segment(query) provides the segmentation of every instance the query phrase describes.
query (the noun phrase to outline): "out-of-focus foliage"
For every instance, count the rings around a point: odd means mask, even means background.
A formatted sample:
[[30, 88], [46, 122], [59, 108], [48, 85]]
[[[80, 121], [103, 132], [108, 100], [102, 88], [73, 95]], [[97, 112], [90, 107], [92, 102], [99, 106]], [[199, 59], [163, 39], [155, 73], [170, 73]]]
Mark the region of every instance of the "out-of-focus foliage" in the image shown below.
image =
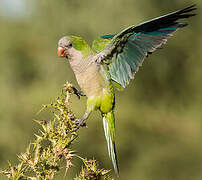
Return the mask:
[[[116, 110], [117, 145], [120, 168], [120, 179], [139, 179], [143, 180], [152, 179], [177, 180], [202, 179], [202, 85], [201, 81], [202, 73], [202, 53], [201, 49], [202, 43], [202, 36], [201, 32], [202, 26], [202, 1], [195, 0], [191, 1], [176, 0], [172, 1], [158, 0], [123, 0], [104, 0], [100, 1], [84, 0], [36, 0], [28, 1], [24, 0], [29, 13], [25, 13], [25, 17], [15, 17], [9, 16], [1, 9], [5, 7], [0, 3], [0, 92], [1, 103], [0, 108], [0, 168], [6, 167], [8, 159], [15, 164], [17, 154], [24, 151], [38, 128], [32, 120], [37, 117], [36, 113], [40, 108], [41, 104], [46, 104], [59, 95], [61, 84], [68, 80], [76, 84], [74, 76], [66, 60], [56, 57], [57, 40], [65, 34], [80, 35], [90, 43], [95, 38], [101, 35], [118, 32], [130, 25], [139, 23], [149, 19], [196, 3], [198, 8], [197, 12], [198, 16], [188, 19], [189, 25], [175, 33], [162, 50], [153, 53], [145, 62], [133, 81], [127, 89], [122, 92], [117, 92], [116, 101], [117, 105]], [[83, 157], [93, 158], [94, 157], [100, 161], [102, 166], [111, 169], [111, 164], [107, 152], [100, 114], [94, 113], [87, 122], [88, 128], [81, 131], [80, 140], [75, 146]], [[82, 116], [85, 109], [85, 97], [80, 101], [73, 101], [74, 109], [78, 116]], [[74, 172], [80, 171], [75, 168]]]

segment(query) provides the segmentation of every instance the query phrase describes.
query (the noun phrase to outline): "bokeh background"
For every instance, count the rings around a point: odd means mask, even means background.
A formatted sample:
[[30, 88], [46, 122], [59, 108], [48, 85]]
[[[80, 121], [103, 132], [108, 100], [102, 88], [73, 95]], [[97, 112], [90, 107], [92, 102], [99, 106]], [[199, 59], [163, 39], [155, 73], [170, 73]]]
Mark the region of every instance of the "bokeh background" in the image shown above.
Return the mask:
[[[23, 152], [29, 143], [34, 137], [34, 133], [38, 131], [38, 127], [33, 120], [39, 118], [36, 114], [43, 104], [53, 101], [59, 94], [64, 83], [68, 80], [78, 86], [67, 61], [56, 56], [57, 40], [66, 34], [80, 35], [89, 43], [98, 36], [110, 33], [115, 33], [133, 24], [137, 24], [144, 21], [185, 7], [196, 3], [198, 16], [188, 19], [189, 26], [176, 32], [163, 49], [154, 53], [148, 58], [125, 91], [117, 93], [116, 100], [117, 104], [116, 109], [117, 146], [120, 169], [120, 179], [127, 180], [135, 179], [140, 180], [202, 180], [202, 33], [202, 1], [174, 0], [170, 1], [166, 0], [84, 0], [0, 0], [0, 106], [0, 168], [7, 168], [7, 159], [14, 163], [18, 163], [16, 154]], [[107, 168], [113, 168], [108, 156], [100, 114], [96, 112], [88, 119], [88, 129], [80, 130], [80, 138], [73, 147], [82, 157], [95, 158], [100, 161], [100, 166]], [[73, 109], [79, 117], [84, 113], [86, 99], [79, 100], [73, 98]], [[75, 166], [68, 173], [67, 179], [72, 179], [79, 171], [76, 166], [82, 162], [74, 161]], [[55, 179], [64, 179], [63, 175], [58, 175]], [[7, 179], [1, 175], [0, 179]]]

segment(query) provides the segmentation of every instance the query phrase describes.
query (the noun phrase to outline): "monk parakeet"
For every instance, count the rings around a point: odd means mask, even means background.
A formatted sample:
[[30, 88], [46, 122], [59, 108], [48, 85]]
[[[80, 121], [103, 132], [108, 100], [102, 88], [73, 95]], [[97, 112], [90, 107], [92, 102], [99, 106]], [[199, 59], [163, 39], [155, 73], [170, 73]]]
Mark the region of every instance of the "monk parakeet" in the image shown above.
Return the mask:
[[196, 9], [194, 4], [184, 9], [147, 21], [136, 26], [133, 25], [116, 34], [106, 35], [102, 36], [92, 42], [92, 48], [80, 37], [71, 35], [63, 37], [59, 40], [57, 52], [58, 56], [67, 58], [75, 75], [81, 89], [87, 97], [87, 108], [83, 118], [79, 121], [77, 129], [81, 126], [93, 110], [99, 110], [102, 116], [105, 135], [107, 141], [108, 151], [114, 167], [115, 172], [118, 174], [119, 171], [115, 146], [115, 119], [114, 115], [115, 101], [114, 87], [120, 89], [124, 89], [134, 77], [135, 73], [136, 73], [146, 57], [154, 51], [160, 48], [176, 30], [187, 26], [187, 23], [179, 22], [177, 20], [188, 18], [195, 15], [192, 11]]

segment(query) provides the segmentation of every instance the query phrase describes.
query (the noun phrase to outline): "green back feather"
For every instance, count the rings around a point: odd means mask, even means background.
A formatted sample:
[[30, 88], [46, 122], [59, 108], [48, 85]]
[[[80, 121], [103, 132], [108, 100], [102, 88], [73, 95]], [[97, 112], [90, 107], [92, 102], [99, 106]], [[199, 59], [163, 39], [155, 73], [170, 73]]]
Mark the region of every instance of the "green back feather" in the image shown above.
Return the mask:
[[101, 51], [110, 43], [111, 39], [107, 39], [99, 37], [100, 38], [95, 39], [93, 42], [92, 47], [93, 51], [97, 53]]

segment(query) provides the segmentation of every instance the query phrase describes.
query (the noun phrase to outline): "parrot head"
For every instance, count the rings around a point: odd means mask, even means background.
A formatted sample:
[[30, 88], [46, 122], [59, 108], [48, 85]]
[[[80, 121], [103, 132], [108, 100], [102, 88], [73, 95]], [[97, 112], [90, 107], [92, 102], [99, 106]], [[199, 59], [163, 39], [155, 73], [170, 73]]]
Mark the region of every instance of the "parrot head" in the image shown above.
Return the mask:
[[71, 50], [73, 47], [72, 39], [70, 37], [66, 36], [62, 38], [61, 38], [58, 43], [57, 54], [59, 57], [64, 57], [68, 58], [69, 55], [71, 55]]
[[81, 55], [84, 58], [93, 53], [91, 49], [86, 42], [81, 37], [73, 36], [65, 36], [61, 38], [58, 43], [57, 54], [60, 57], [65, 57], [69, 59], [70, 60], [75, 58], [73, 57], [77, 57]]

